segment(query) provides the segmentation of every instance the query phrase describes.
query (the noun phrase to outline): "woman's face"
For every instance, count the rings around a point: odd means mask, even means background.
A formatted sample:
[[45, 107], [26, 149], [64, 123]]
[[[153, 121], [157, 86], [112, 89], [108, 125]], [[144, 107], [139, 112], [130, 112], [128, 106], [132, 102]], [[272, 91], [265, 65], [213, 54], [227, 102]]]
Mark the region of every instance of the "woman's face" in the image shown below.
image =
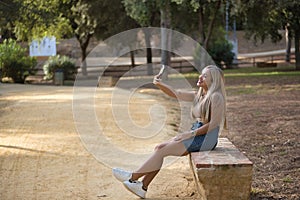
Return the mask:
[[211, 82], [211, 76], [208, 69], [204, 69], [202, 72], [202, 73], [199, 77], [197, 84], [198, 87], [202, 87], [203, 89], [207, 91], [208, 90], [208, 86]]

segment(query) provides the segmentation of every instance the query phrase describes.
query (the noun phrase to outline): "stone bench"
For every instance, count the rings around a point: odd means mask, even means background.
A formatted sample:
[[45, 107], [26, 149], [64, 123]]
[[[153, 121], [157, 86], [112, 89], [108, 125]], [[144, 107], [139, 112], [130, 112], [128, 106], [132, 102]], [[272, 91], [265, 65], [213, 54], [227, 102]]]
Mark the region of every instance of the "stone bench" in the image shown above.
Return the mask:
[[212, 151], [194, 152], [189, 155], [190, 166], [192, 170], [196, 184], [197, 189], [201, 200], [247, 200], [250, 198], [252, 175], [252, 171], [253, 163], [244, 155], [226, 138], [219, 138], [218, 144], [216, 148]]

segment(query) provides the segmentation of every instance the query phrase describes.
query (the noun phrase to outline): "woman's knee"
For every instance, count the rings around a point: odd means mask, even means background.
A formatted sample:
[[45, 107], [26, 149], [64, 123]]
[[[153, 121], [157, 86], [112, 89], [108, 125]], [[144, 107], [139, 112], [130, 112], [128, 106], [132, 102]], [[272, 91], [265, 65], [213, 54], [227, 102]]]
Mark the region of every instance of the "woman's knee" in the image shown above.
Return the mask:
[[175, 143], [169, 143], [163, 147], [159, 149], [156, 149], [156, 151], [154, 153], [158, 156], [164, 157], [169, 156], [179, 156], [186, 155], [186, 150], [183, 144], [182, 144], [178, 142], [173, 142]]

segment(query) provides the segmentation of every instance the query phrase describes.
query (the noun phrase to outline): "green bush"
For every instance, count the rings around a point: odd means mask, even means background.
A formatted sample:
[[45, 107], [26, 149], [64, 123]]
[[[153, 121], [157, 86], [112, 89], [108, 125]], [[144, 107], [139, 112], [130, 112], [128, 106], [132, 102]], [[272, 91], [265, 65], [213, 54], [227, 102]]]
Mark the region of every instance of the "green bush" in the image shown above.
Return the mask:
[[233, 46], [226, 38], [226, 32], [223, 27], [222, 28], [221, 26], [213, 30], [210, 41], [206, 50], [200, 47], [197, 47], [194, 54], [194, 58], [196, 66], [201, 66], [201, 63], [207, 63], [202, 59], [207, 59], [207, 62], [209, 59], [205, 56], [207, 52], [209, 54], [216, 65], [221, 68], [230, 68], [232, 65], [234, 59]]
[[218, 66], [221, 68], [230, 68], [233, 62], [234, 57], [234, 53], [232, 51], [233, 47], [231, 43], [226, 40], [217, 40], [219, 41], [215, 41], [212, 46], [208, 49], [208, 52], [216, 64]]
[[[233, 47], [231, 43], [230, 43], [226, 40], [216, 40], [218, 41], [214, 41], [212, 45], [208, 48], [207, 53], [209, 54], [216, 65], [221, 68], [230, 68], [233, 62], [234, 56], [234, 52], [233, 54], [232, 49]], [[194, 55], [194, 59], [196, 66], [201, 66], [201, 59], [206, 59], [206, 53], [204, 49], [200, 46], [198, 46], [195, 51]], [[201, 57], [201, 55], [203, 55], [202, 58]], [[204, 61], [205, 64], [205, 60]]]
[[66, 56], [57, 55], [49, 58], [45, 63], [43, 67], [44, 72], [45, 76], [45, 79], [53, 79], [54, 77], [54, 73], [57, 71], [62, 71], [64, 74], [64, 79], [69, 80], [74, 80], [77, 71], [76, 69], [75, 62], [70, 58]]
[[24, 83], [26, 76], [30, 75], [35, 74], [36, 70], [35, 67], [37, 63], [36, 59], [32, 57], [26, 56], [26, 48], [23, 48], [12, 39], [7, 39], [9, 40], [4, 40], [4, 41], [0, 46], [0, 68], [2, 76], [3, 77], [8, 77], [12, 79], [15, 83]]

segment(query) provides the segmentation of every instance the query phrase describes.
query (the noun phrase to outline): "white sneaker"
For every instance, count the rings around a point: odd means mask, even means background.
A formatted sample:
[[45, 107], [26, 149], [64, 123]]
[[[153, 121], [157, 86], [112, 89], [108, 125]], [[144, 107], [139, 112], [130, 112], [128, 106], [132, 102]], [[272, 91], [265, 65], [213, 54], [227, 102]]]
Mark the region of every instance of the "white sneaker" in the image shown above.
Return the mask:
[[146, 195], [146, 191], [142, 188], [143, 184], [141, 181], [134, 181], [130, 182], [128, 181], [124, 181], [123, 183], [127, 190], [129, 190], [129, 191], [143, 199], [144, 199]]
[[112, 171], [115, 178], [122, 182], [126, 181], [130, 179], [132, 175], [132, 173], [118, 168], [113, 168]]

